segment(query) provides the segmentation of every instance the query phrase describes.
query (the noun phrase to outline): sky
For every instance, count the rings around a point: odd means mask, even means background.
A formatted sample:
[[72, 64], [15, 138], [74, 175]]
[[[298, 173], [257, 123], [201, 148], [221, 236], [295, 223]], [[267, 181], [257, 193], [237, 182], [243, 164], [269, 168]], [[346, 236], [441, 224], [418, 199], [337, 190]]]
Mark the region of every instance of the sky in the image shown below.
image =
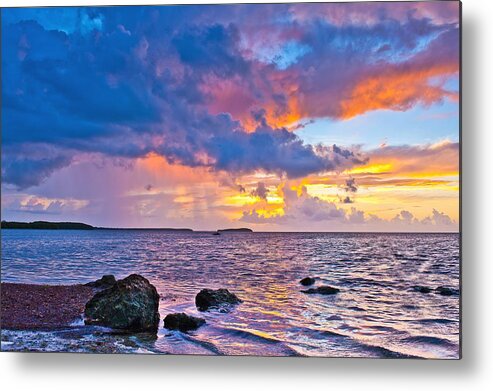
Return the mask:
[[246, 227], [259, 231], [312, 231], [457, 232], [459, 224], [459, 3], [454, 1], [420, 2], [106, 7], [5, 8], [1, 10], [2, 92], [2, 157], [1, 206], [2, 220], [29, 221], [78, 221], [105, 227], [187, 227], [199, 230]]

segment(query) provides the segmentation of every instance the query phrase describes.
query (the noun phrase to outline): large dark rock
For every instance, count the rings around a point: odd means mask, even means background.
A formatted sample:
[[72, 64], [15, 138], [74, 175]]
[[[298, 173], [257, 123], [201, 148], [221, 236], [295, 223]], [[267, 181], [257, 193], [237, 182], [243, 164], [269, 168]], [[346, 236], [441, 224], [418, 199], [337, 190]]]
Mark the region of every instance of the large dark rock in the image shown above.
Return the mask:
[[184, 313], [172, 313], [174, 314], [169, 314], [165, 317], [164, 322], [164, 327], [171, 330], [179, 330], [183, 332], [192, 331], [190, 330], [195, 330], [207, 322], [204, 319], [188, 315]]
[[104, 326], [122, 330], [135, 332], [148, 331], [157, 331], [159, 323], [159, 315], [158, 311], [159, 301], [159, 296], [155, 287], [145, 278], [137, 274], [133, 274], [123, 279], [118, 281], [111, 287], [96, 294], [85, 306], [85, 323]]
[[86, 283], [85, 286], [86, 286], [99, 289], [106, 289], [111, 287], [116, 284], [117, 281], [114, 275], [104, 275], [102, 278], [92, 282]]
[[436, 292], [441, 295], [446, 296], [458, 295], [459, 293], [460, 292], [456, 289], [447, 287], [439, 286], [441, 287], [436, 288]]
[[431, 292], [431, 288], [423, 286], [413, 286], [413, 290], [417, 292], [424, 293], [429, 293]]
[[236, 295], [230, 292], [226, 289], [219, 289], [215, 290], [211, 289], [202, 289], [196, 296], [195, 301], [197, 308], [201, 311], [205, 311], [211, 308], [218, 308], [230, 305], [238, 304], [242, 302]]
[[314, 284], [315, 282], [315, 278], [311, 277], [306, 277], [300, 280], [300, 284], [304, 286], [309, 286]]
[[319, 286], [321, 287], [313, 288], [309, 288], [311, 289], [300, 291], [307, 294], [315, 294], [330, 295], [338, 293], [340, 290], [336, 288], [329, 286]]

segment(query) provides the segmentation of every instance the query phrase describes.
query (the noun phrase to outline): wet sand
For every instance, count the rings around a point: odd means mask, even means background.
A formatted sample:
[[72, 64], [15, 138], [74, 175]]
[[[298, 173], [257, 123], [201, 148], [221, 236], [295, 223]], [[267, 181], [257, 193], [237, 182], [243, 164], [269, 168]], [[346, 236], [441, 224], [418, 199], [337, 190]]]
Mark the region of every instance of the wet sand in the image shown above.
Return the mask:
[[7, 283], [1, 283], [1, 329], [26, 330], [52, 330], [66, 327], [79, 318], [83, 312], [86, 303], [91, 299], [95, 292], [93, 288], [80, 285], [42, 285]]

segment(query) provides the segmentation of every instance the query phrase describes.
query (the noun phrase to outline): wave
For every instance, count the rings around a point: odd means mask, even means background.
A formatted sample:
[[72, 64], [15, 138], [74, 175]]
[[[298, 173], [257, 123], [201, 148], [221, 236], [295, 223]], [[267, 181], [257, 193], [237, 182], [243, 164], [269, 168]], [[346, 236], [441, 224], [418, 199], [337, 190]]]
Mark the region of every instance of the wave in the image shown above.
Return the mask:
[[347, 307], [347, 309], [360, 312], [365, 312], [366, 310], [360, 307], [356, 306], [349, 306], [351, 307]]
[[290, 332], [299, 333], [304, 333], [315, 339], [325, 339], [328, 337], [337, 337], [346, 338], [348, 337], [344, 334], [329, 330], [324, 329], [324, 330], [307, 327], [297, 327], [288, 329]]
[[422, 357], [401, 352], [384, 347], [363, 342], [350, 336], [329, 330], [322, 330], [302, 327], [296, 330], [298, 330], [310, 335], [311, 338], [323, 340], [330, 336], [334, 339], [338, 339], [347, 346], [350, 350], [357, 351], [364, 356], [372, 354], [382, 358], [422, 358]]
[[393, 283], [389, 282], [384, 282], [369, 278], [355, 277], [353, 278], [346, 278], [338, 279], [338, 283], [342, 285], [351, 286], [375, 286], [385, 288], [389, 287], [393, 285]]
[[423, 319], [419, 319], [415, 321], [418, 323], [427, 324], [431, 323], [444, 324], [456, 323], [457, 321], [445, 318], [427, 318]]
[[256, 330], [249, 330], [233, 328], [221, 327], [215, 327], [223, 334], [228, 335], [237, 338], [245, 339], [257, 343], [261, 343], [269, 345], [275, 345], [280, 347], [286, 355], [293, 356], [301, 356], [303, 355], [292, 348], [284, 341]]
[[427, 344], [439, 346], [447, 346], [454, 347], [457, 345], [448, 339], [430, 336], [411, 336], [403, 339], [401, 340], [404, 342], [420, 344]]
[[423, 359], [423, 357], [403, 353], [393, 350], [380, 346], [376, 346], [368, 344], [361, 343], [361, 345], [367, 352], [372, 353], [376, 353], [379, 357], [384, 358], [404, 358]]
[[374, 325], [366, 327], [376, 330], [385, 332], [398, 333], [403, 333], [403, 332], [392, 327], [379, 325]]
[[212, 354], [219, 355], [224, 355], [224, 353], [214, 344], [212, 342], [204, 341], [188, 334], [183, 333], [179, 332], [175, 332], [181, 334], [181, 338], [187, 341], [197, 345], [212, 353]]
[[220, 330], [226, 334], [247, 339], [254, 341], [263, 343], [274, 344], [282, 343], [284, 342], [271, 336], [267, 336], [262, 333], [262, 335], [255, 331], [249, 330], [240, 329], [232, 328], [226, 328], [222, 327]]

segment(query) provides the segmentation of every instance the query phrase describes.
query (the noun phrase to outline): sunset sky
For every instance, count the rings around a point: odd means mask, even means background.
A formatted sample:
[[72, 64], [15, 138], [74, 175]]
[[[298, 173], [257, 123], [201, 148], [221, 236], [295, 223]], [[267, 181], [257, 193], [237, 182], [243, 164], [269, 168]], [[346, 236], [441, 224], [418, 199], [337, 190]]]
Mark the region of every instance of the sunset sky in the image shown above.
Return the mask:
[[257, 231], [459, 231], [459, 3], [454, 1], [422, 2], [120, 7], [2, 9], [2, 220], [78, 221], [105, 227], [184, 227], [207, 230], [232, 227], [249, 227]]

